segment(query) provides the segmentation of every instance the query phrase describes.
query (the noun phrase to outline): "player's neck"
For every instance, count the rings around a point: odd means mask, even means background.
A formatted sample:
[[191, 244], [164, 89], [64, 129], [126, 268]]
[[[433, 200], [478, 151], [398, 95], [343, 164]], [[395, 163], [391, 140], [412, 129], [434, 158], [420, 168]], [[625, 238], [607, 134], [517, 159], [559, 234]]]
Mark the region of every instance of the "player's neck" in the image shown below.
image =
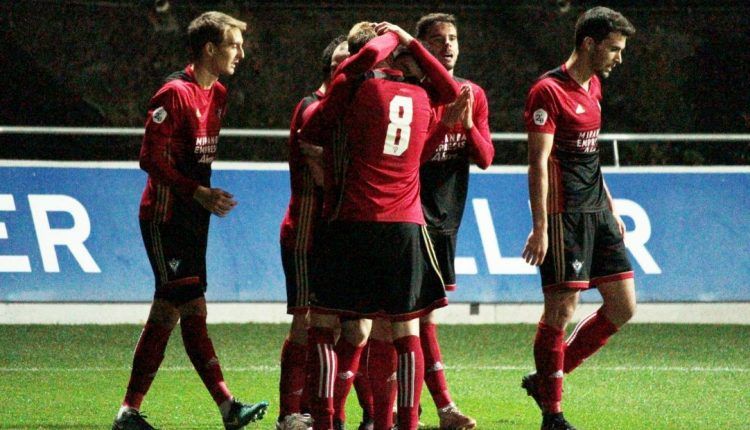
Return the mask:
[[575, 50], [565, 63], [566, 69], [568, 73], [580, 86], [586, 90], [588, 90], [590, 81], [594, 73], [593, 69]]
[[193, 68], [194, 74], [196, 81], [201, 88], [206, 89], [210, 89], [213, 84], [218, 80], [219, 76], [213, 73], [206, 67], [198, 62], [193, 64]]

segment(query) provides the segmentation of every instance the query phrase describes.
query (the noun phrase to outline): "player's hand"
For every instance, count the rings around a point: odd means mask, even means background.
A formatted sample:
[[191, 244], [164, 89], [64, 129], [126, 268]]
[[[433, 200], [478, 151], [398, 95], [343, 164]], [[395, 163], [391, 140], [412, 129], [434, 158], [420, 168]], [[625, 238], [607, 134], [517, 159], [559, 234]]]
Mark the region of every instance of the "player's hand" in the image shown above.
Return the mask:
[[455, 101], [447, 105], [446, 106], [441, 121], [446, 127], [453, 127], [457, 122], [462, 121], [466, 114], [466, 111], [470, 102], [473, 97], [470, 87], [464, 85]]
[[380, 22], [375, 25], [375, 30], [378, 35], [382, 35], [388, 32], [396, 33], [399, 38], [400, 44], [405, 46], [409, 44], [414, 38], [407, 32], [400, 27], [394, 24], [387, 22]]
[[323, 187], [324, 183], [324, 176], [325, 178], [323, 163], [320, 157], [315, 158], [311, 158], [307, 157], [305, 161], [312, 176], [314, 182], [316, 186]]
[[523, 251], [522, 256], [527, 263], [536, 266], [540, 266], [544, 260], [548, 247], [548, 234], [544, 231], [532, 230], [528, 238]]
[[237, 200], [234, 200], [233, 195], [219, 188], [208, 188], [200, 185], [196, 190], [193, 196], [205, 209], [214, 214], [221, 217], [225, 217], [237, 204]]
[[300, 152], [306, 157], [313, 158], [321, 158], [323, 151], [323, 147], [309, 142], [308, 141], [300, 140], [299, 143]]
[[473, 92], [468, 84], [463, 85], [461, 90], [462, 92], [467, 91], [469, 95], [464, 111], [463, 111], [461, 119], [465, 130], [469, 130], [473, 128], [473, 110], [474, 96]]

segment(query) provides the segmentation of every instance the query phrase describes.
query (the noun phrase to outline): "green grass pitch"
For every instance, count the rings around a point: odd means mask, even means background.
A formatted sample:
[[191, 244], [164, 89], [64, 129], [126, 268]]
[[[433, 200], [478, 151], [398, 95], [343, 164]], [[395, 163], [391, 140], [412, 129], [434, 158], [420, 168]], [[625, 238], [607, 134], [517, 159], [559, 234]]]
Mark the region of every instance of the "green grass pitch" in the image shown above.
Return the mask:
[[[625, 327], [603, 350], [566, 377], [564, 407], [567, 418], [580, 429], [738, 429], [750, 426], [750, 326], [633, 324]], [[140, 332], [140, 326], [0, 326], [0, 429], [108, 429], [123, 397], [128, 378], [132, 351]], [[460, 408], [477, 419], [479, 429], [539, 429], [540, 417], [533, 400], [520, 388], [520, 378], [533, 367], [531, 347], [536, 327], [529, 325], [444, 326], [439, 331], [451, 391]], [[255, 324], [211, 325], [209, 330], [223, 366], [226, 380], [236, 397], [249, 401], [267, 399], [272, 403], [266, 418], [247, 429], [272, 429], [278, 409], [279, 350], [288, 327], [284, 325]], [[184, 353], [180, 336], [175, 331], [169, 345], [167, 356], [142, 408], [153, 424], [160, 429], [220, 429], [221, 422], [216, 408]], [[421, 420], [430, 428], [437, 428], [438, 419], [425, 386], [422, 401], [425, 410]], [[361, 415], [353, 393], [348, 401], [348, 427], [355, 430]]]

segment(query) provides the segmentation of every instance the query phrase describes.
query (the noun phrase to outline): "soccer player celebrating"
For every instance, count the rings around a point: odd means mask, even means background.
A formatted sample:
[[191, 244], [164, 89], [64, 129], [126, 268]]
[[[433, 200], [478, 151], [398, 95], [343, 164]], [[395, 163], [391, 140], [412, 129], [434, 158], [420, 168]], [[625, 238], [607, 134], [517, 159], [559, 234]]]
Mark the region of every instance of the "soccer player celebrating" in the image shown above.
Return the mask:
[[281, 354], [280, 399], [280, 412], [276, 428], [280, 430], [306, 430], [313, 424], [310, 416], [302, 413], [302, 395], [305, 382], [305, 372], [308, 320], [307, 315], [311, 280], [315, 263], [313, 248], [317, 228], [322, 221], [323, 168], [320, 160], [322, 148], [301, 145], [296, 132], [307, 119], [330, 85], [331, 77], [338, 64], [349, 55], [345, 36], [340, 36], [328, 44], [322, 55], [322, 68], [323, 82], [316, 92], [302, 99], [295, 108], [290, 127], [289, 150], [289, 161], [291, 192], [290, 202], [281, 226], [280, 238], [282, 261], [286, 279], [287, 295], [287, 312], [293, 316], [289, 334], [283, 345]]
[[[575, 25], [575, 50], [563, 65], [546, 73], [534, 83], [529, 93], [524, 114], [528, 135], [529, 159], [529, 188], [533, 225], [522, 255], [529, 264], [540, 265], [545, 310], [538, 325], [534, 346], [536, 372], [523, 378], [522, 386], [537, 402], [543, 413], [542, 430], [574, 429], [562, 415], [563, 375], [572, 371], [607, 342], [608, 338], [631, 318], [636, 307], [633, 274], [623, 241], [625, 229], [602, 176], [597, 139], [601, 125], [601, 78], [606, 78], [617, 65], [621, 64], [627, 38], [635, 33], [634, 27], [622, 14], [604, 7], [596, 7], [584, 12]], [[597, 286], [604, 304], [593, 314], [581, 320], [569, 338], [564, 341], [565, 327], [573, 316], [581, 290]]]
[[[384, 62], [399, 43], [408, 47], [435, 85], [438, 102], [446, 103], [455, 100], [459, 87], [422, 45], [402, 29], [389, 23], [360, 23], [350, 32], [349, 47], [352, 56], [340, 65], [331, 89], [301, 131], [303, 140], [317, 141], [320, 134], [332, 128], [343, 117], [349, 159], [339, 205], [327, 230], [322, 258], [320, 282], [313, 285], [314, 296], [311, 300], [312, 317], [308, 353], [309, 365], [314, 369], [308, 382], [315, 430], [333, 428], [333, 390], [336, 371], [356, 374], [360, 354], [370, 329], [370, 323], [363, 318], [383, 317], [391, 321], [394, 345], [398, 355], [398, 412], [400, 430], [414, 430], [417, 426], [417, 409], [424, 371], [419, 334], [418, 317], [447, 303], [439, 271], [432, 263], [431, 248], [423, 230], [424, 220], [420, 203], [418, 170], [424, 151], [431, 153], [435, 148], [425, 148], [429, 126], [433, 118], [430, 98], [423, 88], [405, 82], [401, 73], [388, 67]], [[342, 334], [349, 344], [342, 353], [333, 352], [333, 327], [338, 316], [343, 317]], [[376, 412], [375, 429], [383, 429], [383, 423], [378, 421]], [[335, 382], [351, 385], [352, 378]], [[370, 41], [360, 49], [362, 42]]]
[[[457, 234], [463, 215], [469, 183], [469, 167], [472, 161], [484, 170], [491, 164], [494, 154], [488, 123], [488, 104], [484, 90], [473, 82], [454, 76], [454, 69], [459, 53], [459, 44], [455, 16], [443, 13], [431, 13], [420, 18], [416, 26], [416, 36], [460, 84], [469, 86], [471, 90], [467, 107], [456, 103], [436, 107], [437, 117], [448, 128], [440, 145], [432, 156], [420, 169], [421, 199], [428, 231], [433, 244], [447, 290], [451, 291], [457, 286], [454, 267]], [[462, 413], [451, 399], [444, 371], [434, 315], [430, 313], [420, 320], [420, 337], [425, 357], [425, 382], [438, 409], [441, 429], [473, 429], [476, 425], [476, 421]]]
[[140, 406], [161, 364], [171, 332], [179, 320], [185, 349], [196, 370], [219, 408], [225, 429], [240, 429], [250, 422], [262, 418], [268, 406], [267, 402], [244, 404], [234, 398], [225, 383], [219, 362], [207, 332], [206, 317], [206, 250], [210, 215], [227, 216], [237, 203], [231, 194], [210, 184], [211, 164], [216, 155], [221, 120], [226, 112], [227, 89], [218, 81], [219, 76], [233, 74], [237, 65], [244, 57], [242, 32], [246, 30], [246, 23], [219, 12], [206, 12], [192, 21], [187, 30], [192, 61], [183, 71], [172, 74], [150, 101], [145, 133], [140, 154], [140, 165], [149, 175], [141, 201], [139, 218], [144, 243], [156, 280], [155, 292], [149, 316], [135, 349], [131, 374], [125, 397], [112, 426], [112, 430], [144, 430], [153, 429], [140, 412]]

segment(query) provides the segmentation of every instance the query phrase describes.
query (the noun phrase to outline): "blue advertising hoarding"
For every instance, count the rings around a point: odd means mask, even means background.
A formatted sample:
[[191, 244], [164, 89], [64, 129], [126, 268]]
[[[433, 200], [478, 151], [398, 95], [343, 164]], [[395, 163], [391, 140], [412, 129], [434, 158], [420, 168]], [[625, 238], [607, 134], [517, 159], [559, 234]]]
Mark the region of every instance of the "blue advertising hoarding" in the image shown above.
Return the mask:
[[[147, 176], [132, 163], [7, 162], [0, 164], [0, 301], [11, 302], [118, 302], [150, 301], [153, 293], [153, 276], [142, 244], [137, 217], [139, 199]], [[635, 271], [639, 301], [652, 302], [699, 302], [750, 301], [750, 173], [749, 167], [728, 168], [624, 168], [605, 171], [605, 177], [628, 228], [626, 240]], [[215, 301], [285, 301], [285, 292], [278, 245], [279, 226], [289, 199], [288, 171], [283, 163], [214, 163], [213, 185], [234, 193], [240, 204], [227, 218], [212, 218], [208, 255], [208, 299]], [[458, 289], [448, 297], [459, 302], [541, 302], [538, 270], [519, 257], [531, 225], [525, 168], [496, 166], [485, 172], [473, 172], [464, 220], [458, 239], [457, 259]]]

